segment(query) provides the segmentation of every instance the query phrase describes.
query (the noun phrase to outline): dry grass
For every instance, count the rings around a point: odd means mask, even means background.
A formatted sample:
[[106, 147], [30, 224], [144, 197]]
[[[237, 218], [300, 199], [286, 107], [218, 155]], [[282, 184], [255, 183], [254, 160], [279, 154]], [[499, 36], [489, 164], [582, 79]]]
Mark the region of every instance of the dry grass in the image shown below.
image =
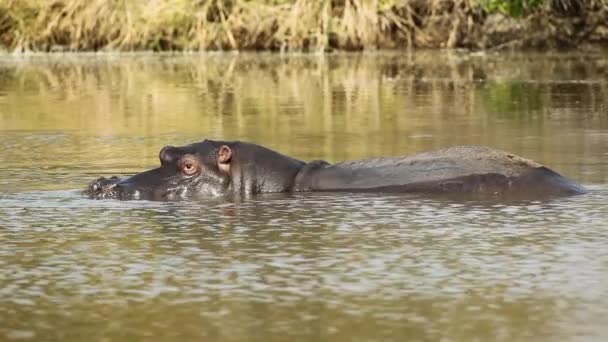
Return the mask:
[[[247, 0], [2, 0], [0, 4], [0, 47], [12, 51], [33, 51], [168, 50], [193, 51], [227, 49], [249, 50], [254, 49], [321, 51], [332, 49], [357, 50], [362, 49], [417, 47], [471, 47], [476, 48], [504, 44], [483, 39], [485, 33], [496, 29], [486, 25], [488, 14], [483, 8], [484, 0]], [[596, 23], [608, 22], [608, 0], [548, 0], [553, 5], [542, 7], [546, 13], [568, 14], [579, 7], [577, 17], [583, 20], [583, 30], [591, 28]], [[586, 23], [586, 17], [596, 18]], [[608, 29], [603, 27], [597, 32], [603, 32]], [[519, 31], [514, 38], [520, 38]]]
[[43, 51], [64, 50], [195, 50], [218, 49], [289, 49], [322, 50], [328, 47], [332, 38], [341, 46], [357, 48], [374, 44], [378, 17], [378, 1], [350, 0], [343, 4], [340, 15], [336, 16], [329, 0], [316, 1], [302, 0], [283, 2], [209, 0], [205, 1], [179, 0], [61, 0], [47, 1], [25, 0], [6, 0], [0, 4], [0, 43], [11, 50], [39, 50]]

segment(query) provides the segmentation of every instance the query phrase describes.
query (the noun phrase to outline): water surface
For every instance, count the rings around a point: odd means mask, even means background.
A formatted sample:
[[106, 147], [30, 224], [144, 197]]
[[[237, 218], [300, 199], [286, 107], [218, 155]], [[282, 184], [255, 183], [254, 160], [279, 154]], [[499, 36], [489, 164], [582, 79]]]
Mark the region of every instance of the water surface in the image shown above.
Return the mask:
[[[455, 54], [426, 52], [328, 56], [247, 54], [169, 55], [110, 55], [0, 56], [0, 340], [82, 341], [185, 340], [259, 341], [380, 340], [485, 340], [584, 341], [608, 339], [608, 59], [605, 54]], [[205, 138], [236, 139], [256, 142], [298, 158], [334, 161], [384, 155], [399, 155], [462, 144], [488, 145], [538, 160], [590, 188], [589, 195], [545, 201], [485, 203], [408, 195], [356, 194], [276, 194], [235, 202], [212, 199], [196, 202], [96, 201], [83, 198], [78, 191], [98, 175], [125, 175], [155, 166], [161, 146], [186, 144]]]

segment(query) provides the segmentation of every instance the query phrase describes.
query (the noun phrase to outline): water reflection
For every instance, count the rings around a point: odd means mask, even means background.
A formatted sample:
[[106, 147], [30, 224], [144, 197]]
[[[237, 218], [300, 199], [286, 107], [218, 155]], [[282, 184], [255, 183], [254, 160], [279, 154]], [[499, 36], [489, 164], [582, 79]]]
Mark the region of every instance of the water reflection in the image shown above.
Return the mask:
[[[33, 57], [29, 58], [0, 57], [0, 323], [0, 339], [95, 340], [311, 340], [602, 340], [607, 337], [608, 213], [608, 124], [606, 113], [608, 60], [603, 55], [551, 54], [465, 55], [432, 53], [323, 56], [233, 55], [150, 55]], [[188, 143], [207, 137], [252, 140], [301, 159], [341, 160], [376, 155], [396, 155], [459, 144], [491, 145], [536, 159], [585, 184], [592, 192], [588, 195], [542, 202], [484, 203], [426, 197], [361, 194], [276, 194], [235, 202], [212, 199], [200, 202], [93, 201], [83, 198], [77, 191], [96, 176], [133, 173], [157, 164], [157, 152], [163, 145]]]
[[[539, 160], [583, 181], [606, 182], [606, 163], [600, 171], [579, 170], [578, 166], [603, 158], [607, 146], [605, 136], [599, 141], [592, 136], [606, 130], [607, 62], [603, 55], [484, 55], [478, 56], [422, 53], [418, 54], [340, 55], [321, 58], [312, 56], [206, 55], [156, 57], [148, 55], [108, 57], [80, 57], [68, 55], [60, 58], [36, 57], [23, 60], [4, 57], [1, 62], [0, 92], [7, 92], [0, 107], [0, 124], [3, 131], [70, 132], [69, 145], [81, 163], [99, 165], [101, 169], [115, 166], [118, 160], [128, 160], [131, 167], [154, 164], [159, 148], [165, 144], [183, 144], [207, 137], [234, 138], [255, 141], [303, 159], [323, 158], [336, 161], [374, 155], [396, 155], [460, 144], [482, 144], [501, 148]], [[17, 160], [22, 151], [4, 157]], [[59, 151], [49, 151], [53, 160]]]

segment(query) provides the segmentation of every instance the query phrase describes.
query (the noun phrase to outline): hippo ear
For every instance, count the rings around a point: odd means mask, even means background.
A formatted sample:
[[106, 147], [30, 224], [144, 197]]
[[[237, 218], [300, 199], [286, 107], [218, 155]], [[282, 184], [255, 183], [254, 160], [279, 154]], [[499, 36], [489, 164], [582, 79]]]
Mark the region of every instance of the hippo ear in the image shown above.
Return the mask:
[[232, 150], [226, 145], [222, 145], [218, 150], [217, 157], [217, 161], [219, 169], [226, 174], [230, 174], [231, 170], [230, 169], [230, 163], [232, 155]]
[[159, 154], [159, 158], [161, 162], [161, 164], [169, 164], [173, 162], [176, 158], [176, 148], [172, 146], [166, 146], [161, 149], [161, 150]]
[[222, 145], [219, 149], [217, 159], [218, 163], [222, 164], [226, 164], [230, 162], [232, 155], [232, 151], [229, 146], [225, 145]]

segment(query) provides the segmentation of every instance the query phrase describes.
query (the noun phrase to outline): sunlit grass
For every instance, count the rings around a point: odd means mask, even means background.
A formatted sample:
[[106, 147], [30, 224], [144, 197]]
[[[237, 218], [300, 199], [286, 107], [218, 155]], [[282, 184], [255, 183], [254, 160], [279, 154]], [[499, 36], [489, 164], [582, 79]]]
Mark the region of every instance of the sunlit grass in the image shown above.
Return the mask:
[[217, 49], [257, 49], [261, 48], [322, 50], [328, 47], [332, 38], [334, 45], [349, 48], [360, 48], [373, 45], [379, 28], [380, 10], [392, 6], [392, 1], [382, 1], [350, 0], [337, 7], [328, 0], [255, 1], [237, 0], [230, 1], [220, 0], [194, 1], [190, 0], [64, 0], [48, 1], [26, 0], [5, 0], [0, 5], [0, 43], [11, 50], [39, 50], [43, 51], [66, 50], [194, 50]]
[[382, 48], [482, 46], [485, 14], [494, 11], [518, 15], [530, 10], [555, 8], [564, 13], [575, 13], [577, 9], [586, 8], [589, 13], [608, 13], [608, 0], [522, 0], [518, 1], [494, 0], [436, 0], [432, 1], [408, 0], [142, 0], [1, 0], [0, 5], [0, 49], [11, 51], [120, 51], [143, 50], [168, 51], [234, 50], [266, 49], [284, 51], [325, 51], [333, 49], [357, 50]]

